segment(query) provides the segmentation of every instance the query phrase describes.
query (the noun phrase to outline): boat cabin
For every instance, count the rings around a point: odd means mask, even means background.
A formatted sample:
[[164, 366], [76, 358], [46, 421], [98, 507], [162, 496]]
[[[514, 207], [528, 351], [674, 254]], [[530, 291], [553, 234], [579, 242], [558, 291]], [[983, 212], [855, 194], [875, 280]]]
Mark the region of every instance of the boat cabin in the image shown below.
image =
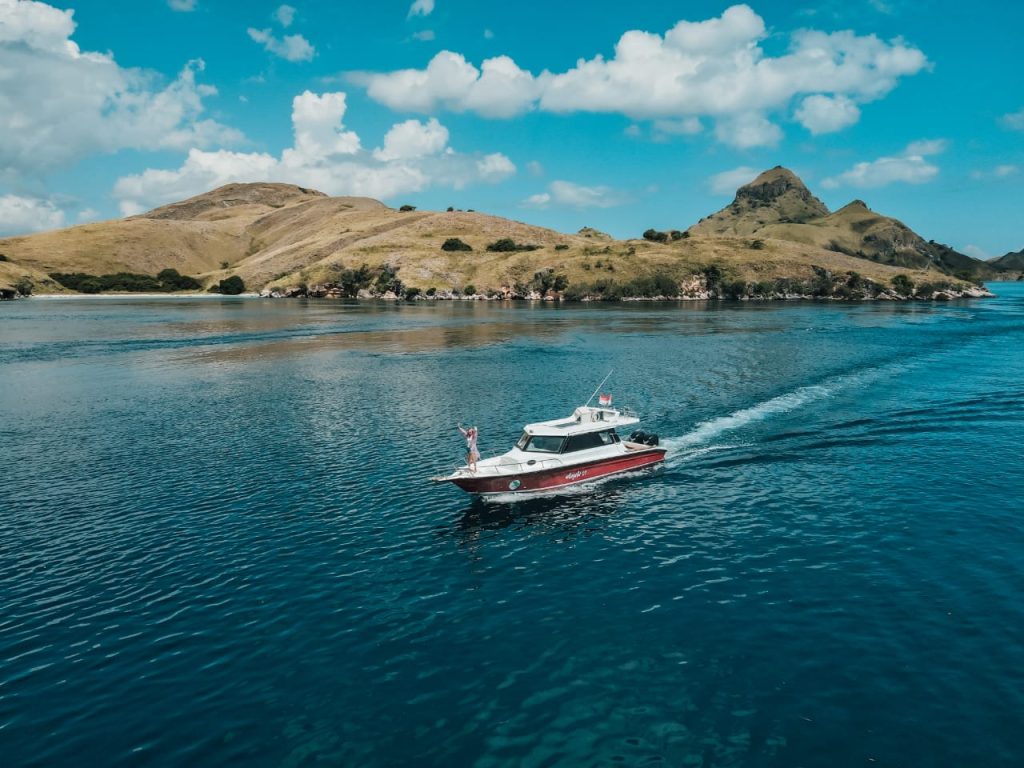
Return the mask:
[[576, 409], [571, 417], [526, 425], [522, 435], [515, 445], [517, 449], [525, 453], [536, 453], [559, 454], [609, 446], [621, 442], [615, 427], [637, 424], [640, 420], [629, 411], [610, 408], [582, 406]]

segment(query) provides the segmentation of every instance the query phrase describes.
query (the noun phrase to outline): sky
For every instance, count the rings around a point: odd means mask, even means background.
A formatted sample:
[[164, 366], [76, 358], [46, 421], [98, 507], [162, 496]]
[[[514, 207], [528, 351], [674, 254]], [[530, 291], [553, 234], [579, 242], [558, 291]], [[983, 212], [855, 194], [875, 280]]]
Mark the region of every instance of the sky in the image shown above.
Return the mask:
[[833, 211], [855, 198], [908, 224], [920, 234], [982, 259], [1024, 248], [1024, 77], [1019, 42], [1024, 3], [891, 0], [755, 0], [743, 5], [695, 0], [483, 3], [461, 0], [234, 2], [223, 0], [54, 1], [0, 0], [0, 234], [17, 234], [130, 215], [234, 181], [277, 181], [428, 209], [469, 208], [570, 232], [589, 225], [625, 239], [649, 229], [684, 228], [730, 202], [737, 187], [777, 164], [793, 169]]

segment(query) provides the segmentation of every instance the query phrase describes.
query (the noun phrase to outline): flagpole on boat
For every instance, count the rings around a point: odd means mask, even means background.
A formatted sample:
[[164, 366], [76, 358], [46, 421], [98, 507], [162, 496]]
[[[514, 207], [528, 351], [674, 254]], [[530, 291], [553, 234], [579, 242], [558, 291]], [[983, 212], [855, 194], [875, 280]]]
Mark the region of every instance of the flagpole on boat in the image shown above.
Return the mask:
[[614, 371], [612, 368], [609, 372], [600, 383], [585, 403], [584, 407], [589, 406], [589, 404], [593, 399], [597, 395], [601, 388]]

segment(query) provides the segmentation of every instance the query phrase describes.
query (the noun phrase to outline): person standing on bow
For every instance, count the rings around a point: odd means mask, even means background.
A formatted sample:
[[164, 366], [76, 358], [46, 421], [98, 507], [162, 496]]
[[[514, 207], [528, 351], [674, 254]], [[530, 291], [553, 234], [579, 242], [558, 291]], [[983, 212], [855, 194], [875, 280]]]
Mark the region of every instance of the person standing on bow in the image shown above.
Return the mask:
[[466, 439], [467, 453], [467, 464], [471, 472], [476, 472], [476, 466], [480, 456], [477, 446], [478, 430], [476, 426], [471, 426], [464, 429], [460, 423], [456, 426]]

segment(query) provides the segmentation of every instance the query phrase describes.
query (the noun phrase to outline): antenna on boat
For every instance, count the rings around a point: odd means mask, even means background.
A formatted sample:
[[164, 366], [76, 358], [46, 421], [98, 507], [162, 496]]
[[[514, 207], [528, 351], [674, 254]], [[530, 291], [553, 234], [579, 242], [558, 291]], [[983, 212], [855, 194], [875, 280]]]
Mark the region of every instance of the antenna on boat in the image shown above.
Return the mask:
[[586, 402], [584, 406], [585, 407], [589, 406], [589, 404], [598, 393], [604, 384], [610, 377], [614, 371], [612, 368], [609, 372], [600, 383]]

